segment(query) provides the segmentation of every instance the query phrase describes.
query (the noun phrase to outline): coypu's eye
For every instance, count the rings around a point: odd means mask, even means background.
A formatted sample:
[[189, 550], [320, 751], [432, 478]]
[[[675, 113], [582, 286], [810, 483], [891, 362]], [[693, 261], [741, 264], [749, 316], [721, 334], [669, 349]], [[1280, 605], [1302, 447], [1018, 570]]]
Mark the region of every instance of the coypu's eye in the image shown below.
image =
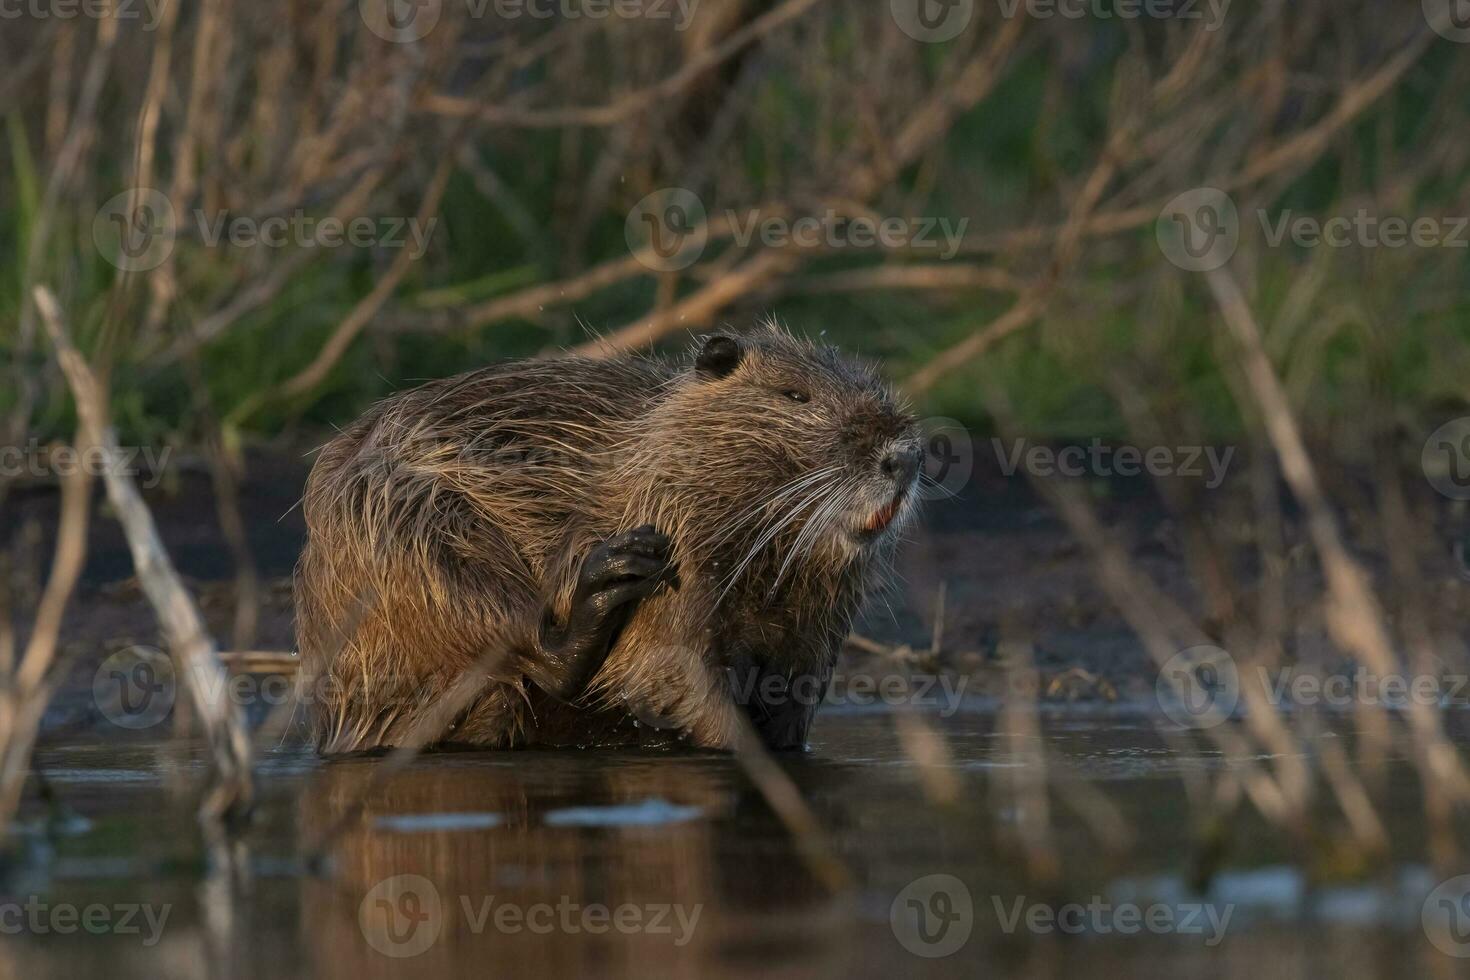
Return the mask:
[[795, 402], [803, 404], [810, 402], [810, 395], [803, 391], [796, 389], [787, 389], [782, 391], [783, 396]]

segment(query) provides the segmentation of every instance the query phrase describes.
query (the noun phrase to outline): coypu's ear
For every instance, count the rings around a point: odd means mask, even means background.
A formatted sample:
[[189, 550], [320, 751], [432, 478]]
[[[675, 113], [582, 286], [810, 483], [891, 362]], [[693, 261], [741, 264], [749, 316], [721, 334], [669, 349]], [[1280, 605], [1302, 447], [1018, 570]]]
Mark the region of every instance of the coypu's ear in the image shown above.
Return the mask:
[[706, 338], [695, 360], [695, 368], [698, 373], [714, 378], [721, 378], [727, 376], [739, 365], [744, 353], [739, 343], [729, 336], [716, 334]]

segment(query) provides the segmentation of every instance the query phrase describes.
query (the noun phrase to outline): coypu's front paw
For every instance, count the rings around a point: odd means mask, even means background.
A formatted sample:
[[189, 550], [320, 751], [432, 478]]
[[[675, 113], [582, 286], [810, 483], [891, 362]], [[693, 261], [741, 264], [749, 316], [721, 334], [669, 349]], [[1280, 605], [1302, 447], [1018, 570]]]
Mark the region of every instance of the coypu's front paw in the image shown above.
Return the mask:
[[583, 562], [573, 600], [572, 619], [578, 618], [579, 606], [593, 619], [604, 617], [613, 611], [646, 597], [666, 581], [674, 588], [678, 587], [677, 568], [670, 561], [670, 539], [649, 524], [612, 537], [593, 550]]
[[527, 671], [538, 686], [555, 696], [568, 700], [578, 695], [604, 661], [619, 632], [638, 603], [666, 583], [676, 590], [679, 586], [677, 567], [670, 559], [671, 541], [649, 524], [610, 538], [592, 550], [582, 563], [565, 626], [557, 628], [551, 609], [546, 610], [540, 635], [541, 660]]

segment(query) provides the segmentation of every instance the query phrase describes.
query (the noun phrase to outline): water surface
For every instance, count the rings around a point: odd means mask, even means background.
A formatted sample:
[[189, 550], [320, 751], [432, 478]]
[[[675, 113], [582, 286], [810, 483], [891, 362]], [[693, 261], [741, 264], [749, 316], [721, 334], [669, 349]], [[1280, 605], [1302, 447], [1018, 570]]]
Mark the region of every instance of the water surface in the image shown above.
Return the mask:
[[[239, 881], [213, 874], [189, 807], [204, 772], [200, 746], [179, 741], [49, 747], [37, 757], [57, 801], [48, 818], [32, 807], [27, 851], [12, 861], [2, 898], [16, 912], [1, 922], [0, 976], [198, 977], [563, 976], [715, 977], [1073, 976], [1362, 977], [1460, 976], [1466, 965], [1432, 946], [1420, 921], [1426, 896], [1438, 881], [1424, 863], [1419, 797], [1403, 759], [1386, 763], [1392, 860], [1368, 874], [1345, 876], [1310, 867], [1299, 846], [1247, 816], [1236, 817], [1208, 888], [1191, 885], [1203, 863], [1185, 787], [1193, 777], [1239, 763], [1159, 737], [1155, 719], [1126, 710], [1048, 715], [1042, 730], [1059, 780], [1085, 779], [1115, 805], [1140, 838], [1128, 857], [1109, 857], [1071, 793], [1053, 793], [1046, 815], [1011, 790], [1028, 757], [1024, 744], [997, 734], [995, 714], [978, 708], [933, 721], [947, 738], [953, 802], [935, 804], [885, 710], [824, 712], [809, 755], [781, 760], [824, 828], [824, 839], [852, 882], [836, 894], [731, 758], [713, 753], [570, 752], [458, 753], [428, 756], [383, 781], [379, 759], [321, 760], [289, 744], [266, 751], [260, 763], [261, 804], [254, 824], [236, 850]], [[1051, 826], [1061, 874], [1045, 886], [1027, 873], [1018, 839], [1037, 826]], [[306, 845], [350, 814], [356, 817], [317, 861]]]

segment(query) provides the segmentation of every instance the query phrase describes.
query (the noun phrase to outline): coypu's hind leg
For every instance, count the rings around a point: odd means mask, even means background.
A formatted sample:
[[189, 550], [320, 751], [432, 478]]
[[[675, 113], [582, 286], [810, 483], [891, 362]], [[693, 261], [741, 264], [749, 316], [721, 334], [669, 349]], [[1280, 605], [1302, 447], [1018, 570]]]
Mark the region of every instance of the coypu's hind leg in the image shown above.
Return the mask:
[[770, 651], [745, 648], [741, 645], [726, 654], [726, 668], [731, 694], [765, 746], [772, 751], [804, 751], [816, 713], [829, 691], [839, 647], [833, 643], [830, 652], [823, 650], [795, 658], [796, 665], [773, 656]]
[[603, 664], [613, 644], [639, 602], [666, 583], [678, 589], [677, 568], [670, 560], [670, 540], [649, 525], [612, 537], [592, 550], [581, 563], [565, 618], [558, 617], [552, 601], [546, 605], [537, 634], [538, 656], [525, 659], [525, 674], [543, 691], [567, 702], [579, 696]]

